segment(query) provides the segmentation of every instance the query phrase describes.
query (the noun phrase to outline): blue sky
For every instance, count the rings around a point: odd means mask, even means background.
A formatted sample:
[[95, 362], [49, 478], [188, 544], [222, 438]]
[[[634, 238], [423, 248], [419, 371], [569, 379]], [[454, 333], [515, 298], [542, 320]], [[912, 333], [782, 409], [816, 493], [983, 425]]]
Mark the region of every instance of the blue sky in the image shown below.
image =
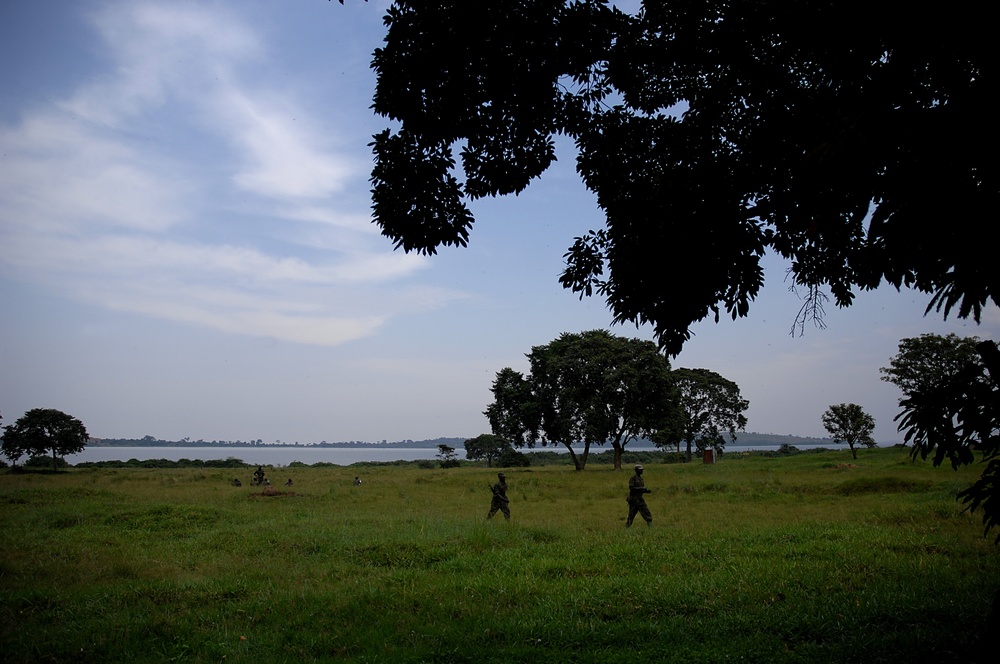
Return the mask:
[[[369, 219], [370, 136], [388, 125], [369, 110], [375, 78], [367, 65], [382, 38], [385, 1], [335, 3], [326, 0], [178, 2], [66, 2], [37, 0], [0, 4], [0, 391], [0, 413], [8, 424], [32, 407], [59, 408], [81, 419], [93, 436], [317, 442], [473, 436], [489, 430], [483, 412], [495, 372], [506, 366], [526, 369], [525, 353], [565, 332], [608, 327], [611, 317], [599, 299], [581, 301], [557, 285], [563, 254], [574, 237], [603, 224], [600, 211], [573, 171], [573, 151], [566, 145], [557, 164], [520, 196], [477, 202], [470, 248], [445, 250], [430, 258], [396, 252]], [[737, 382], [750, 402], [748, 431], [824, 436], [819, 416], [830, 403], [857, 402], [877, 418], [877, 439], [894, 441], [898, 391], [878, 378], [901, 338], [931, 331], [997, 338], [1000, 316], [991, 308], [982, 325], [922, 315], [928, 296], [886, 289], [862, 294], [850, 310], [828, 309], [827, 328], [792, 338], [788, 332], [800, 303], [784, 282], [784, 264], [768, 258], [768, 285], [746, 320], [701, 323], [674, 366], [710, 368]], [[651, 338], [649, 329], [611, 327], [616, 334]]]

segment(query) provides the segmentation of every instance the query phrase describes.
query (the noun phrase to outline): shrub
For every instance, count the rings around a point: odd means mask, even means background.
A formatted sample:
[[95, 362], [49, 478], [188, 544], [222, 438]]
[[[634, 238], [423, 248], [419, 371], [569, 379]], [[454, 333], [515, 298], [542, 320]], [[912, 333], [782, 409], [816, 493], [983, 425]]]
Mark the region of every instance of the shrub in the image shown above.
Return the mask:
[[[47, 455], [32, 455], [24, 464], [24, 466], [30, 468], [52, 468], [53, 464], [52, 457]], [[62, 457], [57, 457], [55, 466], [58, 468], [65, 468], [69, 466], [68, 462]]]
[[508, 468], [513, 467], [527, 467], [531, 465], [531, 460], [528, 455], [520, 452], [513, 448], [507, 448], [501, 453], [496, 462], [496, 466]]

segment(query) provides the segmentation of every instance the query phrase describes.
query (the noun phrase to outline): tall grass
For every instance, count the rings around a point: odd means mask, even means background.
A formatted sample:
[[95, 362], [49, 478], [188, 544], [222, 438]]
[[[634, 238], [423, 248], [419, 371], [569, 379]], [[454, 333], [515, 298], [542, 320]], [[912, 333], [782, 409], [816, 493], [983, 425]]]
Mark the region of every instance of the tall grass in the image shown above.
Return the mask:
[[5, 541], [0, 562], [0, 651], [8, 661], [162, 661], [225, 662], [376, 661], [627, 661], [942, 662], [995, 661], [982, 653], [981, 638], [1000, 569], [997, 549], [982, 538], [978, 519], [961, 512], [954, 493], [973, 480], [975, 468], [956, 472], [913, 463], [899, 450], [870, 450], [853, 462], [846, 451], [764, 459], [725, 460], [715, 465], [645, 465], [655, 526], [625, 529], [627, 472], [596, 466], [578, 474], [566, 466], [507, 470], [513, 519], [485, 521], [494, 471], [486, 468], [338, 467], [281, 469], [276, 484], [291, 475], [295, 484], [281, 496], [262, 496], [258, 488], [229, 486], [233, 470], [79, 469], [57, 474], [0, 475], [0, 522]]

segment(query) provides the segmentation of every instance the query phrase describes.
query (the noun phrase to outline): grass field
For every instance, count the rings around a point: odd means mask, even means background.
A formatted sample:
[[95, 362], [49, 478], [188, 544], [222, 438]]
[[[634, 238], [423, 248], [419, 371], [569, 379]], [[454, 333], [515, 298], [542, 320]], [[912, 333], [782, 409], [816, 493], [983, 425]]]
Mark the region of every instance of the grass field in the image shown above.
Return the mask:
[[723, 458], [719, 464], [646, 464], [645, 477], [655, 526], [625, 529], [627, 472], [595, 465], [579, 473], [564, 465], [507, 470], [513, 520], [485, 520], [495, 471], [481, 466], [441, 470], [394, 466], [277, 468], [270, 474], [278, 485], [291, 475], [290, 495], [262, 496], [258, 488], [229, 486], [235, 471], [207, 469], [74, 469], [56, 474], [8, 473], [0, 475], [3, 553], [0, 557], [0, 658], [10, 662], [131, 661], [240, 662], [378, 661], [713, 662], [997, 662], [987, 616], [1000, 583], [1000, 551], [983, 535], [978, 515], [962, 514], [954, 494], [974, 479], [977, 467], [955, 471], [910, 461], [905, 450], [863, 450], [854, 462], [847, 450], [776, 458]]

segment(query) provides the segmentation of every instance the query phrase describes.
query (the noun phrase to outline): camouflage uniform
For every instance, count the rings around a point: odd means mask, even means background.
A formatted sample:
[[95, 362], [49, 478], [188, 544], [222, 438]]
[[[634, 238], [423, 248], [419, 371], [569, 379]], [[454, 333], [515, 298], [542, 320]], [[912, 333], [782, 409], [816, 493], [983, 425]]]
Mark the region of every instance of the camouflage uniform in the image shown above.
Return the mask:
[[506, 495], [507, 490], [507, 486], [504, 473], [498, 473], [498, 482], [494, 484], [491, 488], [493, 495], [491, 503], [491, 507], [487, 519], [492, 518], [497, 511], [501, 511], [504, 515], [505, 519], [510, 520], [509, 500]]
[[629, 509], [626, 527], [630, 527], [637, 513], [641, 515], [649, 527], [652, 523], [652, 516], [650, 511], [644, 500], [644, 494], [651, 491], [645, 488], [642, 476], [643, 467], [640, 465], [635, 465], [635, 474], [629, 480], [629, 494], [627, 498]]

